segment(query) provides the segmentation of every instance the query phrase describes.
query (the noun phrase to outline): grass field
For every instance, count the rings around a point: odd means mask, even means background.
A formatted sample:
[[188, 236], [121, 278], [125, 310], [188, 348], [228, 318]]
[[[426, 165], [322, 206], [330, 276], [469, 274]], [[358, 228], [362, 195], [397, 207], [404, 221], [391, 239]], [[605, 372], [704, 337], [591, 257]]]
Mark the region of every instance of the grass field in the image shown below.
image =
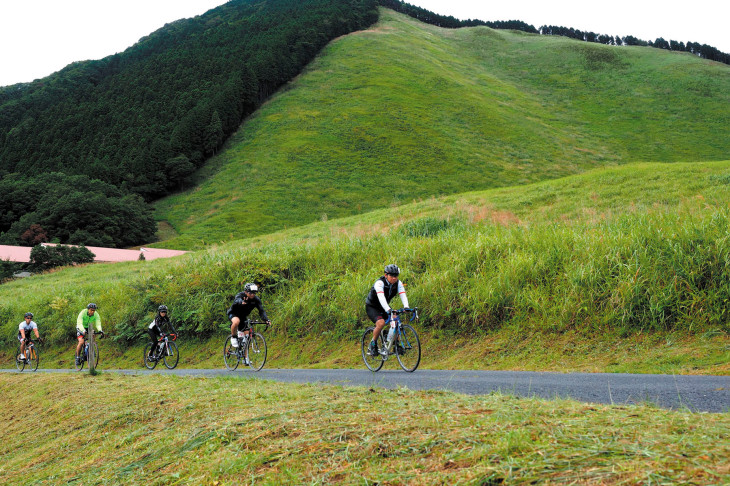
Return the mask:
[[141, 484], [218, 485], [241, 484], [644, 484], [727, 484], [730, 480], [730, 415], [660, 410], [649, 404], [631, 407], [584, 404], [571, 401], [527, 399], [498, 394], [478, 397], [439, 392], [294, 385], [246, 379], [149, 376], [102, 375], [0, 375], [0, 391], [3, 397], [0, 419], [6, 425], [0, 435], [0, 484]]
[[158, 304], [167, 303], [189, 349], [183, 356], [185, 366], [220, 366], [219, 342], [228, 331], [225, 310], [243, 282], [255, 280], [262, 284], [264, 303], [276, 326], [269, 334], [274, 343], [271, 366], [360, 366], [356, 342], [367, 323], [361, 304], [370, 285], [381, 273], [384, 262], [394, 261], [402, 267], [410, 302], [423, 310], [418, 327], [425, 340], [424, 367], [445, 368], [471, 366], [476, 368], [728, 374], [730, 359], [727, 299], [730, 292], [728, 239], [730, 162], [629, 165], [531, 185], [427, 199], [359, 216], [327, 221], [215, 247], [174, 259], [72, 268], [0, 285], [2, 348], [8, 357], [14, 352], [17, 323], [28, 310], [33, 311], [50, 345], [47, 355], [55, 368], [68, 366], [76, 314], [90, 301], [96, 302], [109, 336], [105, 358], [118, 359], [121, 367], [137, 365], [145, 328]]
[[340, 38], [329, 45], [307, 70], [257, 111], [199, 175], [200, 186], [156, 203], [156, 218], [169, 222], [180, 235], [160, 245], [179, 248], [200, 248], [208, 244], [254, 236], [311, 223], [398, 205], [418, 199], [497, 187], [515, 186], [580, 173], [593, 168], [639, 162], [694, 162], [726, 159], [730, 149], [730, 79], [728, 66], [658, 49], [589, 44], [561, 37], [539, 36], [482, 27], [451, 30], [427, 25], [388, 10], [381, 10], [381, 19], [372, 29]]

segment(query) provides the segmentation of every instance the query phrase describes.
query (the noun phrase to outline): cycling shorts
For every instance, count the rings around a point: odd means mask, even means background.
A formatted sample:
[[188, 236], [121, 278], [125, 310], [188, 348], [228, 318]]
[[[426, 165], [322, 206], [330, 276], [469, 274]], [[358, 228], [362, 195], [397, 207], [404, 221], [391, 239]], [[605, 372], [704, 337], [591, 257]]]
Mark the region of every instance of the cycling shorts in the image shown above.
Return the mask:
[[379, 320], [384, 319], [382, 320], [387, 320], [387, 314], [385, 310], [381, 308], [377, 308], [366, 304], [365, 309], [366, 307], [366, 312], [371, 321], [374, 323]]
[[86, 337], [86, 331], [83, 331], [83, 332], [77, 329], [76, 328], [77, 334], [77, 338], [80, 337]]

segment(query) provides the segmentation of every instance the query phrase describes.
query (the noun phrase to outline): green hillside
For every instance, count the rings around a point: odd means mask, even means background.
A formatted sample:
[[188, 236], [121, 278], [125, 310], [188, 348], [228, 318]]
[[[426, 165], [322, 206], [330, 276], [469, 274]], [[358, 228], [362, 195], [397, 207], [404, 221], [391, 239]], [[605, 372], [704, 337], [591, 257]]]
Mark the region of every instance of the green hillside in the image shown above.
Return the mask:
[[689, 162], [726, 159], [730, 149], [730, 66], [652, 48], [608, 46], [482, 27], [449, 30], [427, 25], [383, 8], [374, 28], [339, 38], [330, 44], [305, 72], [255, 113], [198, 176], [201, 183], [196, 189], [164, 199], [156, 205], [157, 220], [168, 221], [181, 236], [163, 244], [178, 248], [193, 248], [220, 241], [252, 236], [312, 222], [395, 206], [421, 198], [489, 188], [518, 185], [582, 172], [592, 168], [642, 161]]
[[424, 309], [418, 328], [424, 339], [424, 367], [716, 373], [730, 373], [728, 297], [730, 293], [730, 248], [727, 229], [730, 224], [730, 161], [708, 163], [642, 164], [590, 171], [581, 175], [527, 185], [433, 198], [352, 217], [316, 223], [200, 251], [173, 259], [71, 268], [0, 285], [0, 337], [6, 360], [13, 350], [19, 316], [31, 309], [51, 345], [52, 366], [67, 366], [67, 361], [55, 359], [72, 348], [76, 315], [90, 300], [97, 303], [112, 341], [105, 343], [106, 366], [135, 366], [145, 325], [161, 302], [169, 305], [185, 340], [184, 366], [220, 366], [219, 342], [228, 330], [224, 311], [244, 281], [261, 283], [268, 314], [273, 319], [271, 366], [361, 366], [356, 342], [367, 323], [363, 309], [364, 294], [388, 261], [401, 265], [411, 303]]

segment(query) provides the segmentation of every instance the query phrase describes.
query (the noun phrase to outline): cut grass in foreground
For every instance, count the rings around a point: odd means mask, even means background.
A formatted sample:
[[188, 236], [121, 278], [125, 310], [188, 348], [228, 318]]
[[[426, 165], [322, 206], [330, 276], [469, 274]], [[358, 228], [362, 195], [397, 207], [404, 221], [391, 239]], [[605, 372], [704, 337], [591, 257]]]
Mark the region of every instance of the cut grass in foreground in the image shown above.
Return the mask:
[[2, 419], [0, 483], [5, 484], [183, 484], [520, 484], [525, 483], [572, 484], [727, 484], [730, 480], [730, 415], [668, 411], [647, 406], [621, 407], [585, 404], [564, 400], [523, 399], [497, 394], [475, 397], [442, 392], [398, 390], [390, 391], [332, 386], [284, 384], [235, 378], [182, 378], [166, 376], [72, 375], [0, 375], [0, 392], [3, 396]]

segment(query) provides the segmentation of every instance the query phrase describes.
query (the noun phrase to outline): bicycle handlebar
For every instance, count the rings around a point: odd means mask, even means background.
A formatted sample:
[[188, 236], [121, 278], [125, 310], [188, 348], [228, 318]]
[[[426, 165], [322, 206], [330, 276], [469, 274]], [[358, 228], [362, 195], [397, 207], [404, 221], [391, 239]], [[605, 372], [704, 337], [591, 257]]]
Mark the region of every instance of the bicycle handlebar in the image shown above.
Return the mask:
[[[414, 307], [414, 308], [391, 309], [391, 314], [399, 315], [405, 313], [412, 313], [412, 317], [408, 321], [412, 321], [418, 318], [418, 307]], [[391, 316], [386, 322], [389, 322], [393, 320], [392, 315]]]
[[247, 321], [249, 320], [243, 322], [247, 323], [248, 327], [253, 328], [254, 325], [259, 325], [264, 324], [267, 326], [260, 332], [264, 332], [271, 326], [270, 321]]

